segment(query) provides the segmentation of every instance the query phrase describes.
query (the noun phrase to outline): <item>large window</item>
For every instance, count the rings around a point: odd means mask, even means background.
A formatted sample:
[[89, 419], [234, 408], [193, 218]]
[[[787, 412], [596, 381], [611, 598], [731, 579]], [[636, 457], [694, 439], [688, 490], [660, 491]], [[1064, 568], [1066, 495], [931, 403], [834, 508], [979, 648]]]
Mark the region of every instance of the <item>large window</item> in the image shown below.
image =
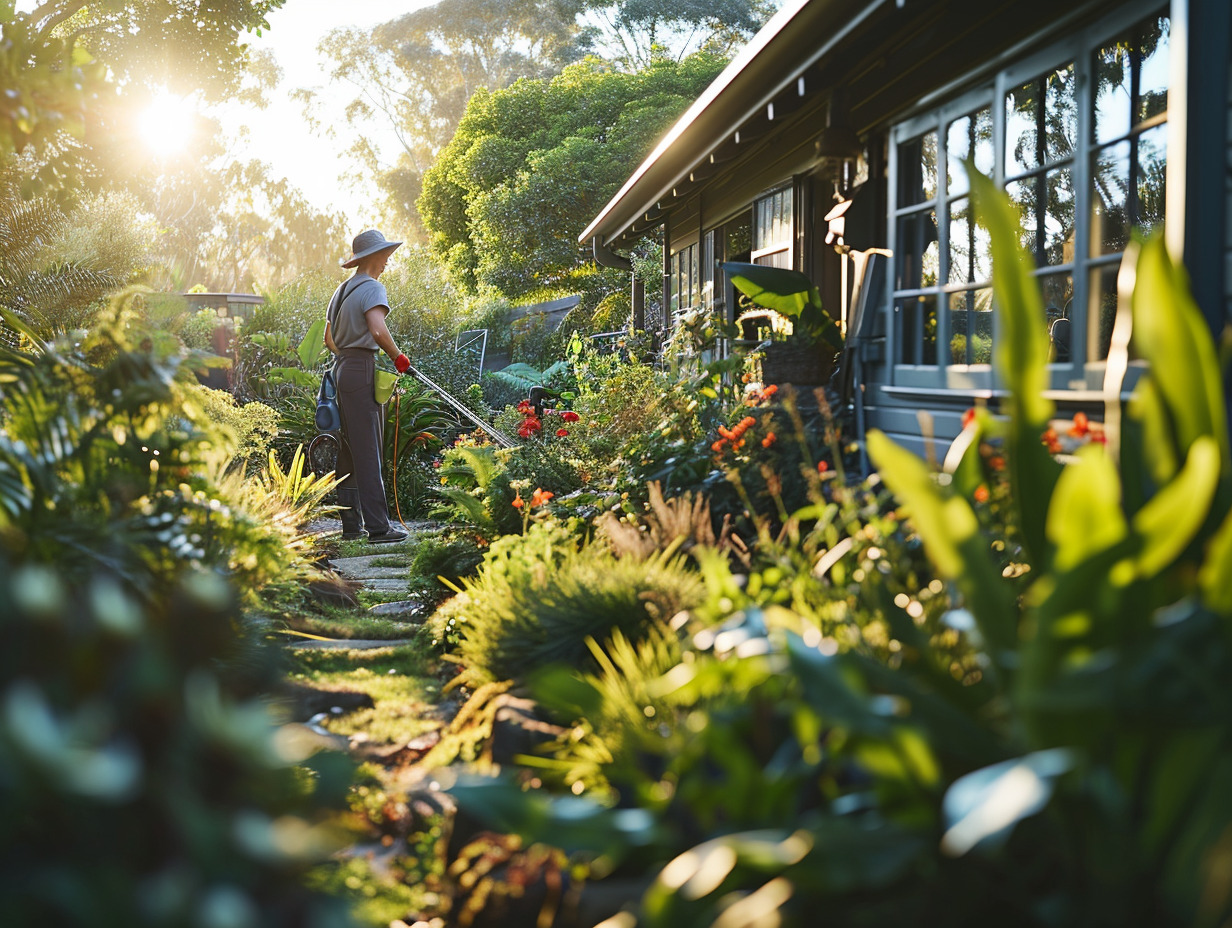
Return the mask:
[[995, 178], [1022, 212], [1022, 243], [1034, 256], [1046, 310], [1055, 386], [1072, 385], [1106, 357], [1115, 307], [1115, 275], [1132, 227], [1152, 228], [1163, 218], [1169, 22], [1160, 12], [1142, 18], [1143, 3], [1135, 3], [1118, 15], [1120, 22], [1105, 22], [1004, 70], [988, 85], [895, 128], [892, 139], [893, 333], [897, 383], [960, 386], [985, 382], [998, 330], [992, 311], [991, 264], [986, 234], [972, 221], [964, 161]]
[[793, 193], [791, 187], [784, 187], [756, 200], [753, 207], [752, 250], [752, 263], [784, 268], [791, 268], [793, 236]]

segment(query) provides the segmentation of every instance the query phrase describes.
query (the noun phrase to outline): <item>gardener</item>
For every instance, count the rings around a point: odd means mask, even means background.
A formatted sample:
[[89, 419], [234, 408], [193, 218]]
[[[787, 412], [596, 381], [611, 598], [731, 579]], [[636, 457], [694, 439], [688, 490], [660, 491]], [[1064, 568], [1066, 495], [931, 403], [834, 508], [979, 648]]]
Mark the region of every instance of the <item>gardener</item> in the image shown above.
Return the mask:
[[367, 230], [354, 237], [351, 256], [340, 263], [343, 268], [356, 268], [356, 273], [335, 292], [325, 331], [325, 342], [336, 357], [335, 373], [341, 415], [343, 439], [337, 461], [337, 473], [346, 475], [338, 489], [344, 539], [362, 538], [366, 529], [369, 543], [394, 543], [407, 539], [407, 532], [391, 524], [381, 470], [384, 424], [383, 408], [374, 396], [375, 362], [377, 350], [384, 350], [400, 374], [409, 368], [409, 360], [396, 345], [385, 323], [390, 310], [386, 289], [379, 281], [389, 258], [401, 242], [387, 240], [380, 231]]

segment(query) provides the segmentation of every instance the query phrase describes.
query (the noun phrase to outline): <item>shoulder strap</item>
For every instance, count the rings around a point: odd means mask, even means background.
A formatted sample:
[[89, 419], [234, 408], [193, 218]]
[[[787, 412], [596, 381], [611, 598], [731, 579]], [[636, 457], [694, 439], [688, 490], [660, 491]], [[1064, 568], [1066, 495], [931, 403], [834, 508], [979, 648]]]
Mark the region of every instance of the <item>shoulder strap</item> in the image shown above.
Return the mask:
[[356, 278], [354, 275], [352, 278], [340, 285], [333, 298], [327, 310], [327, 321], [332, 331], [335, 327], [334, 323], [337, 313], [345, 299], [348, 286], [354, 282]]

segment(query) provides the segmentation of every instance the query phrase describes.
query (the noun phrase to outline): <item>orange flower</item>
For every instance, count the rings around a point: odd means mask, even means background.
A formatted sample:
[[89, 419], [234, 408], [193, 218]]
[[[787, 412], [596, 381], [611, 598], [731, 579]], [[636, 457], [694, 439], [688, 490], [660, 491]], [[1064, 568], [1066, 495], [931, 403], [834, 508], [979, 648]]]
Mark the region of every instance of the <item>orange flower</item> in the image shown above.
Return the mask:
[[554, 493], [537, 488], [532, 493], [531, 504], [531, 508], [536, 508], [545, 504], [554, 497]]
[[1057, 433], [1054, 429], [1049, 428], [1043, 433], [1041, 441], [1047, 446], [1050, 453], [1055, 454], [1060, 453], [1062, 449]]
[[973, 494], [975, 501], [981, 503], [987, 502], [990, 494], [987, 486], [981, 483], [975, 490]]
[[525, 501], [520, 497], [520, 490], [511, 504], [515, 509], [521, 509], [525, 506]]
[[1087, 416], [1083, 411], [1079, 411], [1074, 414], [1072, 425], [1068, 432], [1069, 437], [1081, 438], [1090, 432], [1090, 424]]
[[829, 465], [827, 461], [823, 460], [818, 463], [817, 468], [819, 474], [825, 474], [829, 469]]
[[711, 446], [711, 450], [716, 453], [721, 453], [725, 445], [724, 440], [716, 440]]
[[763, 448], [769, 448], [776, 440], [776, 436], [774, 432], [769, 432], [763, 439], [761, 443]]
[[718, 428], [718, 432], [721, 437], [728, 440], [732, 440], [735, 436], [733, 432], [724, 426], [720, 425]]
[[995, 471], [1002, 471], [1005, 467], [1005, 458], [999, 455], [989, 458], [989, 466]]
[[773, 384], [766, 387], [763, 391], [763, 399], [768, 399], [774, 396], [778, 390], [778, 386]]

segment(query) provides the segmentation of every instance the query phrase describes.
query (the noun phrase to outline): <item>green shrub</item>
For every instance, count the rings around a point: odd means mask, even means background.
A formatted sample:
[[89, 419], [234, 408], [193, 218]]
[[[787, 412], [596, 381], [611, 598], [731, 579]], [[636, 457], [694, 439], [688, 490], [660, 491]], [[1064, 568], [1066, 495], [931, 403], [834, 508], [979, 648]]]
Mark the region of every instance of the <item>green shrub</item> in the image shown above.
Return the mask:
[[617, 558], [600, 546], [583, 544], [555, 521], [532, 522], [524, 536], [506, 536], [492, 543], [475, 578], [462, 580], [462, 601], [456, 610], [462, 638], [458, 648], [464, 682], [473, 684], [524, 677], [536, 669], [559, 661], [576, 667], [589, 659], [588, 637], [605, 642], [617, 629], [634, 641], [701, 599], [702, 582], [680, 557], [662, 555], [644, 562]]

